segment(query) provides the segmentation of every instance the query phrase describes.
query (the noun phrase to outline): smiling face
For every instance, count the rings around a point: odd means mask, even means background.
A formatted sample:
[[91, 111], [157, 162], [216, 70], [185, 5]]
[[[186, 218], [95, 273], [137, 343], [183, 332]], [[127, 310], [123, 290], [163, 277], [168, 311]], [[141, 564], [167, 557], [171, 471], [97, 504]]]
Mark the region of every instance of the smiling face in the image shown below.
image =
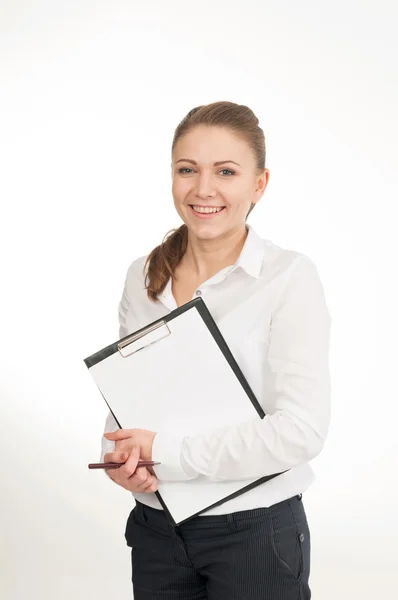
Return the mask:
[[244, 228], [246, 217], [252, 203], [257, 203], [263, 194], [270, 174], [266, 168], [260, 175], [256, 169], [256, 162], [254, 154], [249, 144], [227, 128], [205, 126], [201, 125], [194, 128], [177, 141], [172, 154], [172, 192], [176, 210], [192, 234], [199, 239], [215, 239]]

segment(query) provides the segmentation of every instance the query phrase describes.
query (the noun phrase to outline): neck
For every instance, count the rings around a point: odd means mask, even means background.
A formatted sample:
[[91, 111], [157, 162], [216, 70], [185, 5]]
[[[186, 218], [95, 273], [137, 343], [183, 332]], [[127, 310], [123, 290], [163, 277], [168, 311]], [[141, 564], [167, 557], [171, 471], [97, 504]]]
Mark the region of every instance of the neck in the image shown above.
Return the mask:
[[225, 267], [235, 264], [241, 252], [247, 237], [248, 233], [245, 226], [233, 230], [216, 239], [206, 240], [199, 239], [189, 233], [187, 248], [183, 258], [184, 267], [188, 268], [193, 271], [196, 276], [204, 280], [210, 277]]

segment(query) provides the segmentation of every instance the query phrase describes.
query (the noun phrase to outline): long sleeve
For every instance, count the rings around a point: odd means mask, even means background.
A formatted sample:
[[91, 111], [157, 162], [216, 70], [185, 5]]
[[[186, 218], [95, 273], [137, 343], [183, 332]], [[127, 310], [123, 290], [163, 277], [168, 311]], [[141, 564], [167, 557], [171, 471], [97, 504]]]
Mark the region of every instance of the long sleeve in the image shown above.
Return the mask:
[[[257, 417], [233, 427], [219, 428], [189, 437], [171, 438], [167, 432], [159, 432], [155, 439], [153, 456], [155, 460], [161, 460], [164, 451], [173, 474], [173, 479], [177, 479], [176, 468], [180, 464], [181, 479], [203, 475], [214, 481], [251, 479], [280, 472], [309, 461], [321, 452], [328, 431], [330, 419], [330, 391], [329, 354], [331, 319], [326, 303], [323, 288], [314, 263], [304, 255], [300, 255], [292, 266], [290, 277], [281, 293], [271, 319], [267, 374], [273, 382], [272, 414], [268, 414], [262, 419]], [[167, 479], [167, 469], [165, 465], [162, 479]]]
[[[107, 439], [102, 436], [101, 441], [101, 453], [99, 462], [104, 462], [104, 455], [109, 452], [113, 452], [115, 449], [115, 442]], [[110, 410], [106, 419], [104, 431], [103, 433], [112, 432], [120, 428], [119, 427], [114, 418]]]
[[[126, 278], [123, 290], [122, 297], [119, 303], [118, 309], [119, 329], [119, 339], [120, 339], [128, 335], [126, 320], [129, 302], [127, 287], [127, 276]], [[104, 462], [104, 457], [105, 453], [114, 451], [115, 447], [115, 442], [108, 440], [102, 436], [101, 443], [101, 449], [100, 462]], [[111, 432], [120, 429], [110, 410], [106, 419], [104, 431], [103, 433]]]

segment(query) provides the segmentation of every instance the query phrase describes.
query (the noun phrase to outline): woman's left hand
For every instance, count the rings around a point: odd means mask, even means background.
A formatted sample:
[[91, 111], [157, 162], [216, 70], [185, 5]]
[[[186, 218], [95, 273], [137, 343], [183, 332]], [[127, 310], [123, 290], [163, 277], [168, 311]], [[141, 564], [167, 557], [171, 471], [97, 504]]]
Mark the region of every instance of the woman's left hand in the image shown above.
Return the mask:
[[118, 429], [118, 430], [104, 434], [105, 438], [111, 441], [115, 441], [115, 450], [121, 452], [126, 452], [130, 455], [134, 446], [140, 447], [140, 460], [152, 460], [152, 451], [153, 441], [157, 433], [151, 431], [140, 429]]

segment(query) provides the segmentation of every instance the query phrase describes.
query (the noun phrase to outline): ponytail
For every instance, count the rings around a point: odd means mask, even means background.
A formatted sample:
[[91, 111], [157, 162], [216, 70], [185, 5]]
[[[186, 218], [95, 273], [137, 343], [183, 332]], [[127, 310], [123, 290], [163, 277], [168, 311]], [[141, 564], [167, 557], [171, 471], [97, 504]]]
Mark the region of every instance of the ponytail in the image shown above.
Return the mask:
[[145, 267], [148, 266], [145, 283], [147, 294], [149, 299], [155, 302], [157, 300], [157, 296], [163, 292], [169, 279], [173, 274], [185, 253], [187, 247], [188, 237], [188, 227], [184, 224], [179, 228], [171, 231], [167, 233], [162, 243], [153, 249], [146, 260]]

